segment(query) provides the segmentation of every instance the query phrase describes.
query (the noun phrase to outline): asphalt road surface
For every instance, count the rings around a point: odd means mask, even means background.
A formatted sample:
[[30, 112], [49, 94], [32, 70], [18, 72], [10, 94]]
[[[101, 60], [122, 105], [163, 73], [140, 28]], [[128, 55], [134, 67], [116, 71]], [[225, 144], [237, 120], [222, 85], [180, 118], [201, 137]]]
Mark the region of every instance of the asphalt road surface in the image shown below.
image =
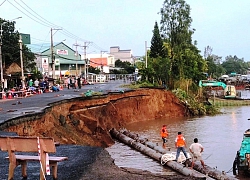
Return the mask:
[[[114, 165], [113, 160], [110, 156], [107, 151], [102, 148], [97, 147], [70, 145], [61, 145], [56, 147], [57, 149], [56, 156], [67, 156], [69, 160], [58, 163], [58, 180], [64, 180], [97, 179], [99, 180], [104, 179], [140, 179], [147, 175], [134, 175], [130, 173], [122, 171], [122, 170]], [[118, 92], [130, 90], [118, 87], [125, 82], [123, 81], [111, 81], [111, 82], [102, 84], [86, 85], [79, 89], [63, 89], [62, 91], [39, 94], [24, 98], [20, 98], [0, 100], [0, 124], [13, 118], [21, 116], [28, 113], [32, 113], [41, 111], [51, 103], [66, 99], [71, 99], [77, 97], [81, 97], [83, 93], [91, 90], [95, 92], [101, 92], [105, 94], [109, 92]], [[9, 153], [0, 151], [0, 180], [4, 180], [8, 179], [8, 159], [6, 159]], [[37, 162], [28, 162], [27, 175], [28, 173], [28, 180], [35, 180], [40, 178], [40, 164]], [[15, 170], [14, 180], [22, 179], [21, 174], [21, 168], [19, 165]], [[14, 133], [6, 133], [0, 130], [0, 136], [9, 135], [17, 135]], [[52, 176], [46, 176], [46, 180], [51, 180]], [[29, 153], [32, 155], [38, 155], [33, 153]]]
[[[70, 99], [83, 96], [82, 95], [82, 94], [88, 91], [100, 92], [101, 93], [106, 94], [109, 92], [114, 92], [125, 91], [129, 89], [118, 87], [125, 83], [121, 80], [117, 80], [115, 81], [111, 81], [106, 83], [102, 83], [91, 85], [86, 85], [84, 86], [80, 89], [69, 89], [65, 88], [62, 90], [58, 92], [53, 92], [34, 95], [29, 96], [31, 97], [24, 98], [4, 99], [0, 99], [0, 124], [4, 123], [6, 121], [16, 117], [22, 116], [29, 113], [40, 112], [45, 108], [51, 103], [56, 102], [61, 100]], [[127, 83], [131, 83], [129, 82], [124, 82]]]

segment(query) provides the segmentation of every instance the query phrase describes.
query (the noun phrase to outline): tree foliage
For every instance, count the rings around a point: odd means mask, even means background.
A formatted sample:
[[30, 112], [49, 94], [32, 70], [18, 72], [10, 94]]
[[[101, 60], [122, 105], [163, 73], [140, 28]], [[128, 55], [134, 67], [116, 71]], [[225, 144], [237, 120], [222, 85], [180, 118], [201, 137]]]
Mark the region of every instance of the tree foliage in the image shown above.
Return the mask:
[[[147, 68], [140, 65], [140, 71], [143, 76], [143, 79], [150, 81], [152, 83], [156, 82], [160, 84], [164, 80], [170, 89], [175, 89], [179, 87], [188, 87], [189, 85], [198, 84], [199, 80], [205, 79], [207, 73], [211, 78], [216, 78], [225, 73], [237, 72], [243, 74], [249, 67], [250, 63], [244, 63], [243, 60], [236, 57], [228, 56], [225, 61], [221, 65], [222, 57], [212, 54], [212, 48], [208, 46], [205, 49], [204, 54], [204, 58], [201, 56], [200, 51], [197, 47], [197, 42], [192, 40], [192, 36], [196, 30], [191, 28], [192, 19], [190, 16], [190, 6], [183, 0], [164, 0], [163, 6], [160, 10], [161, 19], [160, 24], [161, 24], [160, 31], [157, 22], [155, 23], [151, 43], [150, 51], [147, 52]], [[160, 55], [163, 48], [164, 56]]]
[[115, 61], [115, 67], [123, 68], [118, 72], [115, 73], [118, 74], [116, 73], [120, 74], [133, 74], [135, 72], [135, 68], [131, 63], [126, 61], [124, 62], [119, 59]]
[[183, 50], [184, 52], [187, 46], [187, 45], [191, 44], [191, 36], [192, 32], [189, 29], [191, 25], [192, 20], [190, 16], [190, 9], [189, 5], [184, 2], [186, 1], [180, 0], [165, 0], [162, 7], [160, 12], [161, 14], [161, 31], [164, 37], [166, 42], [170, 45], [170, 66], [171, 76], [170, 76], [172, 80], [178, 80], [183, 77], [184, 73], [183, 66]]
[[166, 55], [163, 44], [163, 39], [162, 39], [159, 31], [158, 24], [156, 21], [155, 24], [153, 32], [153, 37], [152, 37], [150, 50], [149, 57], [153, 58], [157, 58], [160, 57], [165, 58], [166, 56]]
[[[12, 22], [6, 21], [0, 18], [0, 24], [2, 24], [2, 52], [3, 66], [4, 72], [13, 62], [17, 63], [21, 68], [20, 54], [20, 50], [19, 37], [20, 35], [18, 31], [15, 31], [15, 22]], [[34, 61], [35, 57], [35, 55], [28, 49], [26, 45], [22, 45], [23, 63], [24, 71], [30, 71], [35, 70], [36, 65]]]
[[174, 81], [180, 81], [184, 79], [191, 79], [195, 81], [201, 78], [202, 74], [206, 69], [206, 63], [200, 54], [200, 52], [192, 41], [192, 34], [194, 33], [194, 29], [191, 29], [191, 24], [192, 20], [190, 16], [190, 6], [183, 0], [165, 0], [162, 7], [160, 11], [161, 17], [161, 32], [163, 40], [166, 44], [168, 51], [168, 59], [164, 64], [169, 73], [164, 73], [168, 80], [168, 84], [170, 88], [174, 88]]
[[100, 73], [100, 69], [92, 67], [93, 66], [89, 66], [88, 69], [89, 74], [90, 73], [99, 74]]
[[[190, 29], [192, 20], [190, 16], [190, 6], [186, 4], [184, 0], [165, 0], [162, 7], [160, 11], [161, 19], [161, 27], [159, 32], [159, 30], [157, 22], [155, 23], [153, 33], [151, 44], [150, 52], [147, 53], [147, 60], [148, 67], [144, 69], [140, 70], [144, 78], [152, 83], [156, 83], [160, 84], [164, 81], [170, 89], [175, 89], [178, 84], [178, 82], [180, 86], [180, 82], [188, 82], [188, 84], [197, 83], [199, 80], [204, 78], [204, 73], [207, 68], [206, 62], [200, 54], [200, 52], [196, 46], [197, 45], [196, 41], [192, 42], [192, 34], [194, 33], [194, 29]], [[164, 55], [161, 55], [163, 51]]]
[[243, 74], [247, 74], [249, 70], [250, 66], [250, 62], [245, 62], [243, 58], [239, 59], [236, 55], [234, 56], [230, 55], [225, 57], [225, 60], [223, 61], [221, 56], [215, 55], [212, 52], [213, 49], [209, 46], [207, 46], [204, 51], [204, 56], [208, 66], [207, 72], [210, 78], [217, 79], [223, 75], [224, 74], [228, 74], [228, 75], [232, 73]]
[[213, 49], [211, 46], [206, 46], [208, 47], [205, 47], [204, 53], [204, 57], [207, 63], [207, 71], [206, 71], [208, 75], [209, 78], [215, 79], [219, 77], [220, 77], [223, 73], [224, 75], [226, 70], [222, 67], [221, 63], [222, 59], [223, 58], [217, 55], [215, 55], [212, 53]]
[[236, 55], [234, 56], [229, 55], [229, 56], [226, 57], [224, 62], [222, 63], [222, 67], [226, 70], [226, 74], [229, 74], [235, 72], [233, 73], [243, 74], [247, 74], [248, 69], [249, 67], [249, 63], [246, 62], [245, 63], [243, 58], [239, 59]]
[[207, 72], [209, 77], [215, 79], [219, 77], [224, 74], [225, 74], [226, 71], [221, 64], [222, 57], [217, 56], [217, 55], [212, 54], [210, 55], [206, 58], [207, 63], [208, 67], [208, 68]]

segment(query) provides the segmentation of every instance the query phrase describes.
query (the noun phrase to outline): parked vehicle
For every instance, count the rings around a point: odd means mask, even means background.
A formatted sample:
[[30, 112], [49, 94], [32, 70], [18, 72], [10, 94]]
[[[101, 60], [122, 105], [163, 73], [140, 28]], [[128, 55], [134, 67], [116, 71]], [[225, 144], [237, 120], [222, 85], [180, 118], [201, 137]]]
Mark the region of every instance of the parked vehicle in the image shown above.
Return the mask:
[[229, 76], [227, 75], [221, 75], [223, 76], [219, 77], [219, 81], [226, 82], [228, 80]]
[[204, 80], [200, 80], [199, 82], [199, 86], [202, 87], [222, 87], [224, 91], [223, 96], [224, 94], [224, 98], [228, 99], [229, 98], [236, 98], [236, 94], [237, 95], [235, 86], [231, 85], [226, 85], [225, 83], [218, 81]]

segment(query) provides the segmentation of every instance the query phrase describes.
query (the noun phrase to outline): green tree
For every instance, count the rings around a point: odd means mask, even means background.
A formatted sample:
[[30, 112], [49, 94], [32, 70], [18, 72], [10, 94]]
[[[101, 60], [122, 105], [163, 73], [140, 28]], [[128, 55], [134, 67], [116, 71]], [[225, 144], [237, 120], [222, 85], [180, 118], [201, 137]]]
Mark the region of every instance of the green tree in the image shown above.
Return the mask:
[[124, 62], [119, 59], [115, 61], [115, 67], [119, 67], [123, 69], [120, 70], [120, 74], [133, 74], [135, 70], [135, 68], [131, 63], [126, 61]]
[[249, 64], [246, 62], [244, 62], [244, 58], [240, 59], [236, 56], [237, 55], [233, 56], [230, 55], [226, 57], [224, 62], [222, 63], [222, 67], [225, 68], [227, 74], [229, 74], [233, 72], [241, 74], [247, 74], [247, 71], [249, 67]]
[[[18, 31], [15, 31], [15, 22], [12, 22], [6, 21], [0, 18], [0, 24], [2, 24], [2, 52], [3, 66], [4, 72], [11, 64], [15, 62], [16, 63], [21, 67], [20, 55], [20, 51], [19, 38], [20, 35]], [[36, 69], [36, 63], [34, 62], [35, 56], [27, 47], [26, 45], [22, 45], [23, 61], [24, 72], [25, 71], [29, 71], [29, 72]]]
[[186, 48], [182, 55], [183, 59], [184, 73], [183, 79], [190, 79], [194, 82], [196, 83], [200, 81], [198, 80], [204, 79], [204, 72], [205, 72], [207, 68], [207, 64], [200, 54], [200, 52], [196, 46], [192, 44], [189, 44]]
[[168, 55], [170, 59], [168, 64], [169, 72], [169, 79], [168, 83], [169, 87], [173, 89], [175, 81], [182, 81], [183, 79], [187, 79], [192, 78], [193, 81], [202, 77], [202, 73], [206, 70], [206, 63], [200, 55], [200, 51], [197, 49], [196, 44], [192, 44], [192, 34], [194, 33], [194, 29], [190, 29], [192, 20], [190, 16], [190, 6], [183, 0], [165, 0], [162, 7], [160, 11], [161, 17], [161, 32], [168, 47], [168, 51], [169, 51]]
[[215, 79], [220, 77], [221, 75], [225, 74], [226, 70], [222, 67], [221, 63], [220, 63], [222, 59], [223, 58], [216, 55], [212, 54], [210, 55], [206, 58], [206, 59], [208, 67], [208, 71], [207, 72], [209, 76], [210, 77]]
[[152, 37], [150, 50], [149, 57], [153, 58], [162, 57], [166, 57], [166, 55], [163, 44], [163, 40], [162, 39], [159, 31], [158, 24], [159, 23], [155, 22], [153, 33], [153, 37]]
[[100, 69], [92, 67], [93, 66], [89, 66], [88, 69], [89, 74], [90, 73], [99, 74], [100, 73]]
[[221, 63], [222, 59], [223, 58], [217, 55], [212, 54], [213, 48], [209, 46], [208, 46], [206, 47], [205, 48], [204, 53], [204, 57], [207, 63], [207, 73], [210, 78], [217, 79], [222, 75], [225, 74], [226, 70], [222, 67]]

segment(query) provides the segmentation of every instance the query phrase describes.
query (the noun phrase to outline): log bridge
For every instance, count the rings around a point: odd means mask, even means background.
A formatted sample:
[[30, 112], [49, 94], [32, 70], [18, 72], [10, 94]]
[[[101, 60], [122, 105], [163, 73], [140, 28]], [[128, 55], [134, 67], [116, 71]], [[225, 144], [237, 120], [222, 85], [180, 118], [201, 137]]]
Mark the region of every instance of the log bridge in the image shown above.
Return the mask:
[[[115, 129], [111, 129], [110, 132], [111, 136], [127, 145], [148, 156], [161, 163], [161, 159], [163, 155], [167, 153], [172, 153], [154, 143], [149, 141], [148, 139], [139, 137], [139, 135], [131, 132], [125, 129], [119, 130], [119, 131]], [[191, 161], [187, 160], [185, 164], [187, 165], [182, 164], [172, 160], [165, 162], [164, 166], [167, 166], [176, 171], [186, 176], [195, 177], [193, 178], [202, 179], [233, 180], [237, 180], [237, 178], [231, 177], [226, 174], [208, 166], [204, 170], [201, 164], [195, 163], [193, 169], [191, 169], [185, 166], [191, 166]]]

